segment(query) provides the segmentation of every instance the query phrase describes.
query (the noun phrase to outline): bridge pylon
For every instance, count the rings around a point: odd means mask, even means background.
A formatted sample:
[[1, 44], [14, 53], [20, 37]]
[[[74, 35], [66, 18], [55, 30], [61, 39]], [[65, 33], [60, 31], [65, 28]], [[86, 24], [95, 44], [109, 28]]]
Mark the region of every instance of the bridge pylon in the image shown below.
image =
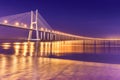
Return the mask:
[[[28, 40], [36, 40], [40, 40], [39, 35], [38, 22], [38, 10], [36, 10], [35, 15], [33, 11], [31, 11], [31, 21], [30, 28], [28, 36]], [[33, 29], [35, 28], [36, 36], [36, 38], [34, 39], [32, 37], [33, 33]]]

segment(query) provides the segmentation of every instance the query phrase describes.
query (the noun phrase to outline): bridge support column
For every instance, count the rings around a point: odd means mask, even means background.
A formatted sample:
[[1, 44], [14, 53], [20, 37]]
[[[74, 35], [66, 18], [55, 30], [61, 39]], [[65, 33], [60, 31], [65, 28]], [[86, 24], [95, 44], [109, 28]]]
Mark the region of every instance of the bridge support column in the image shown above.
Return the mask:
[[47, 39], [49, 42], [50, 38], [50, 34], [51, 33], [47, 32]]
[[54, 40], [53, 39], [53, 35], [50, 31], [50, 41]]
[[54, 38], [55, 42], [57, 39], [57, 35], [58, 34], [54, 33]]
[[40, 39], [43, 40], [43, 32], [41, 30], [40, 35]]

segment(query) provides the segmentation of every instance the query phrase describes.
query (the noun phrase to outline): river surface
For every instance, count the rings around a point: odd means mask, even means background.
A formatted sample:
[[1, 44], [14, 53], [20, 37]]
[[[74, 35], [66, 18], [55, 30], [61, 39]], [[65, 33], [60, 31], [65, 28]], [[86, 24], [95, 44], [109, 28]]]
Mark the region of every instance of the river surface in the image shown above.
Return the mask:
[[70, 41], [65, 41], [45, 42], [38, 42], [18, 41], [6, 41], [2, 40], [1, 42], [0, 40], [0, 80], [119, 80], [120, 78], [120, 45], [115, 43], [110, 43], [113, 45], [107, 44], [107, 43], [103, 45], [103, 43], [99, 42], [96, 43], [98, 44], [94, 44], [93, 42], [87, 42], [84, 45], [82, 40]]

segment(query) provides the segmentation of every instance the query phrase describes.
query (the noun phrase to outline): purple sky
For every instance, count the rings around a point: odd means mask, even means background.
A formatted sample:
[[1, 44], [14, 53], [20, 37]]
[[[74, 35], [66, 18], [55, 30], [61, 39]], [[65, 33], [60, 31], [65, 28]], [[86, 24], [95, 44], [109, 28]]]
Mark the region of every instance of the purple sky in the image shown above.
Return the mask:
[[118, 37], [120, 36], [120, 4], [119, 0], [0, 0], [0, 17], [14, 14], [19, 13], [27, 12], [31, 10], [39, 9], [39, 11], [41, 14], [53, 28], [58, 30], [70, 33], [86, 36], [95, 37], [109, 37], [113, 36]]

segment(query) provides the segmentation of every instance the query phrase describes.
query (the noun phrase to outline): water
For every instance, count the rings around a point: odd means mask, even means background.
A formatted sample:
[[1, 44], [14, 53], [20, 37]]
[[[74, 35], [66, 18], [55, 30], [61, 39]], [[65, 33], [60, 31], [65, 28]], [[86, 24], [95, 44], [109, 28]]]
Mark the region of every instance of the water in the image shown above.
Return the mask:
[[113, 43], [110, 45], [106, 43], [106, 44], [100, 43], [102, 42], [97, 42], [96, 46], [93, 42], [87, 42], [84, 44], [82, 40], [77, 40], [75, 41], [66, 41], [46, 42], [37, 42], [17, 41], [0, 41], [0, 80], [100, 80], [119, 80], [120, 78], [120, 53], [120, 48], [119, 44], [113, 44]]

